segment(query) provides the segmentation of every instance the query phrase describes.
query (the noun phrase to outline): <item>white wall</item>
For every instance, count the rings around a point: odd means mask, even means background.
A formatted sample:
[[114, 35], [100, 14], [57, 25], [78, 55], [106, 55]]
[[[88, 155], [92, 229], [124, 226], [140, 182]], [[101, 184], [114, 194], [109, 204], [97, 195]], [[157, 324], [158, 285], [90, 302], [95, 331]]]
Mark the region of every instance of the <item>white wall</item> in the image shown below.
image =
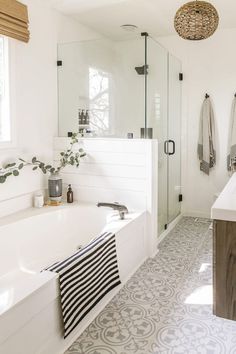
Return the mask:
[[[54, 24], [56, 29], [57, 35], [57, 43], [62, 43], [75, 42], [83, 40], [90, 40], [99, 38], [103, 37], [100, 34], [81, 24], [77, 21], [72, 18], [73, 17], [66, 16], [56, 11], [54, 11]], [[46, 2], [49, 0], [43, 0]]]
[[[11, 76], [11, 84], [12, 92], [11, 96], [15, 135], [14, 148], [10, 149], [0, 149], [0, 165], [11, 161], [15, 161], [17, 157], [31, 157], [36, 155], [47, 161], [52, 160], [53, 150], [53, 137], [57, 135], [57, 68], [56, 64], [57, 56], [57, 42], [84, 39], [91, 39], [99, 35], [83, 26], [51, 9], [46, 0], [25, 0], [24, 3], [28, 5], [31, 37], [30, 42], [27, 44], [14, 40], [10, 40], [11, 50], [11, 68], [10, 72]], [[38, 172], [32, 172], [30, 168], [23, 170], [19, 177], [10, 177], [5, 184], [0, 184], [0, 216], [15, 211], [19, 208], [30, 206], [31, 201], [30, 193], [43, 188], [46, 184], [46, 179]], [[15, 197], [19, 197], [16, 202]]]
[[[229, 30], [219, 30], [209, 39], [199, 42], [186, 41], [177, 36], [163, 37], [157, 39], [171, 52], [182, 60], [183, 64], [184, 79], [183, 84], [183, 123], [182, 127], [183, 153], [183, 165], [182, 167], [183, 175], [184, 199], [183, 212], [189, 215], [210, 216], [210, 209], [213, 202], [214, 194], [221, 191], [228, 179], [226, 167], [226, 158], [228, 129], [232, 99], [236, 89], [236, 50], [234, 44], [236, 36], [236, 29]], [[210, 94], [214, 105], [215, 116], [217, 128], [217, 165], [211, 172], [209, 177], [200, 172], [197, 155], [198, 128], [201, 105], [206, 92]]]

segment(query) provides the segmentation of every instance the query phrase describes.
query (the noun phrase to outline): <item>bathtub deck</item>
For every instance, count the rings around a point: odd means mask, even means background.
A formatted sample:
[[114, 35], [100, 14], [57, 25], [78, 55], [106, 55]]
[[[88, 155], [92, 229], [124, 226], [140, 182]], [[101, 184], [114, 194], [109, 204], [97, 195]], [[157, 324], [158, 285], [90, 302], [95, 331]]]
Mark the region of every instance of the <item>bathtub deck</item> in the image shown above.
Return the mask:
[[[30, 218], [45, 214], [51, 213], [65, 209], [76, 208], [81, 203], [75, 202], [72, 204], [63, 203], [59, 206], [55, 206], [57, 207], [51, 206], [45, 206], [41, 208], [30, 208], [24, 209], [13, 214], [8, 215], [0, 218], [0, 227], [2, 226], [11, 224], [17, 222], [21, 220]], [[84, 203], [82, 204], [86, 205], [88, 204]]]

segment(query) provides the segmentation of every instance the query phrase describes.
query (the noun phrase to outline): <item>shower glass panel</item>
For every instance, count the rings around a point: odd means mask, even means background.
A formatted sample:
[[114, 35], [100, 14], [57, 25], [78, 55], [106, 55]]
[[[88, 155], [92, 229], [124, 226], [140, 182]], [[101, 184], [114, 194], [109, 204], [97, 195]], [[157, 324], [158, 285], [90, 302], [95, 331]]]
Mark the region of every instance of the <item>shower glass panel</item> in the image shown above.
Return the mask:
[[168, 135], [168, 56], [168, 52], [160, 45], [150, 37], [148, 37], [148, 45], [147, 49], [148, 53], [147, 57], [148, 61], [148, 83], [147, 87], [148, 93], [147, 95], [148, 127], [153, 129], [153, 138], [158, 140], [158, 151], [159, 155], [158, 162], [158, 214], [159, 234], [164, 230], [165, 226], [168, 222], [168, 160], [166, 155], [164, 152], [164, 144]]
[[58, 47], [58, 59], [59, 63], [58, 72], [59, 110], [59, 136], [67, 136], [69, 132], [90, 132], [91, 136], [126, 137], [128, 133], [133, 133], [135, 138], [140, 138], [140, 128], [144, 126], [144, 75], [140, 75], [136, 69], [143, 65], [144, 51], [144, 42], [143, 38], [139, 37], [136, 39], [114, 42], [107, 40], [98, 40], [60, 44]]
[[181, 62], [176, 58], [169, 54], [168, 59], [168, 77], [169, 75], [168, 82], [168, 136], [170, 141], [170, 148], [168, 159], [168, 224], [172, 221], [180, 214], [181, 208], [181, 204], [179, 200], [179, 196], [181, 195], [181, 82], [179, 79], [179, 74], [182, 70]]
[[181, 65], [180, 61], [171, 55], [158, 43], [150, 37], [148, 37], [147, 54], [148, 71], [147, 78], [147, 96], [148, 128], [153, 128], [153, 138], [158, 139], [158, 150], [159, 155], [158, 166], [158, 224], [159, 236], [169, 225], [179, 214], [181, 209], [181, 204], [179, 200], [181, 192], [181, 120], [181, 83], [178, 76], [181, 72]]

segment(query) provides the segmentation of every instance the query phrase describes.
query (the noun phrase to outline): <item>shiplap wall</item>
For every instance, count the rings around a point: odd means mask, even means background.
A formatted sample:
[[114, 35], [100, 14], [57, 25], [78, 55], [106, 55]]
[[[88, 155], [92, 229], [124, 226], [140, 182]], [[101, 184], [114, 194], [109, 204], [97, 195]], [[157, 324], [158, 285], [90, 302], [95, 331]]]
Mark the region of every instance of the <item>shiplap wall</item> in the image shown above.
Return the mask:
[[[80, 167], [77, 169], [73, 167], [68, 167], [62, 172], [64, 186], [66, 191], [68, 184], [72, 184], [75, 199], [82, 202], [90, 202], [95, 204], [98, 202], [120, 202], [126, 204], [130, 209], [147, 210], [148, 214], [147, 224], [150, 235], [150, 256], [156, 248], [157, 230], [157, 188], [158, 184], [157, 177], [157, 159], [158, 153], [156, 140], [130, 139], [113, 139], [109, 138], [103, 139], [93, 138], [91, 139], [81, 139], [75, 149], [83, 148], [86, 152], [87, 156], [81, 160]], [[54, 138], [54, 157], [55, 165], [58, 160], [61, 152], [69, 146], [70, 139], [66, 138]]]

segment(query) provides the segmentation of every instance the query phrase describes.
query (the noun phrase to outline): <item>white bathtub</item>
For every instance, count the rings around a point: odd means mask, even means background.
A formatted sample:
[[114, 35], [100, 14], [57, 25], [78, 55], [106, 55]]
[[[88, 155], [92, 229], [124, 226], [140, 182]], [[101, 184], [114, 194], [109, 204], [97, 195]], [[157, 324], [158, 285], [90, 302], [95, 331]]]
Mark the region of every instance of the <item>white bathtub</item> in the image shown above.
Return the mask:
[[101, 233], [104, 229], [114, 231], [116, 235], [117, 251], [119, 268], [122, 285], [147, 258], [146, 231], [146, 212], [132, 212], [128, 214], [125, 220], [120, 220], [118, 215], [112, 211], [86, 204], [82, 205], [75, 204], [71, 206], [67, 205], [55, 208], [51, 207], [46, 207], [42, 209], [31, 209], [0, 219], [0, 354], [59, 354], [64, 352], [68, 347], [82, 332], [111, 299], [120, 287], [118, 287], [108, 294], [90, 313], [80, 324], [74, 332], [64, 341], [62, 333], [62, 322], [60, 313], [58, 283], [57, 275], [50, 272], [39, 272], [44, 268], [59, 260], [63, 259], [74, 252], [81, 246], [85, 245], [93, 238]]

